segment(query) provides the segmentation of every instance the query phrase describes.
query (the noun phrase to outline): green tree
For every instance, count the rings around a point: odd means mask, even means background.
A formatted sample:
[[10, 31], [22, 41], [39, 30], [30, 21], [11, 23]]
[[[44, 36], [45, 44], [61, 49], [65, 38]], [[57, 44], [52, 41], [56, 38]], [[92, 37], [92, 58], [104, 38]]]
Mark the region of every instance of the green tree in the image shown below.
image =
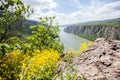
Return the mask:
[[32, 49], [41, 49], [39, 50], [47, 49], [51, 49], [51, 48], [58, 51], [58, 52], [62, 53], [64, 48], [63, 44], [60, 43], [59, 30], [59, 26], [58, 25], [54, 26], [52, 25], [53, 23], [53, 21], [55, 17], [51, 17], [47, 18], [47, 17], [43, 19], [41, 17], [40, 20], [41, 23], [35, 26], [31, 26], [30, 28], [32, 31], [32, 35], [30, 35], [27, 39], [27, 43], [28, 41], [31, 45]]
[[1, 0], [0, 3], [0, 43], [3, 42], [3, 43], [8, 42], [9, 42], [10, 38], [13, 37], [18, 36], [16, 37], [21, 37], [22, 35], [20, 34], [20, 30], [22, 30], [25, 19], [26, 18], [25, 15], [29, 16], [32, 10], [31, 8], [30, 10], [30, 6], [25, 6], [23, 2], [20, 0]]

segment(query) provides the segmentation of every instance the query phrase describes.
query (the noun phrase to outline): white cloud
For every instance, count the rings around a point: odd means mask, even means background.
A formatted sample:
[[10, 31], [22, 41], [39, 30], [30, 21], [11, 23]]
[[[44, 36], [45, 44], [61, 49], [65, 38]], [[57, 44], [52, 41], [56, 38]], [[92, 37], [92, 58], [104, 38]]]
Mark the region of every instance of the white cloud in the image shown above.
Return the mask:
[[52, 9], [56, 8], [58, 4], [55, 2], [53, 1], [55, 0], [24, 0], [22, 1], [26, 3], [24, 4], [31, 5], [31, 7], [36, 8], [37, 7], [42, 10], [43, 9]]
[[34, 11], [34, 12], [29, 18], [29, 19], [36, 20], [38, 21], [40, 16], [44, 14], [42, 10], [47, 9], [45, 10], [51, 11], [51, 10], [56, 8], [58, 5], [55, 1], [54, 3], [54, 0], [24, 0], [22, 1], [26, 4], [24, 5], [30, 5], [31, 7]]
[[[74, 4], [72, 5], [76, 5], [80, 10], [72, 13], [69, 15], [72, 17], [73, 21], [76, 23], [88, 21], [97, 20], [102, 20], [107, 19], [120, 17], [120, 1], [118, 0], [119, 1], [115, 1], [111, 3], [107, 3], [107, 4], [104, 2], [100, 2], [100, 0], [96, 0], [95, 2], [95, 0], [91, 0], [91, 4], [86, 6], [85, 4], [85, 6], [80, 3], [80, 0], [72, 0]], [[73, 19], [73, 18], [77, 18], [75, 19]]]
[[[113, 18], [120, 17], [120, 0], [109, 3], [101, 2], [101, 0], [91, 0], [91, 3], [88, 5], [84, 5], [80, 3], [80, 0], [71, 0], [72, 2], [72, 4], [75, 8], [75, 6], [79, 8], [79, 10], [68, 14], [55, 12], [53, 9], [54, 9], [58, 6], [58, 2], [57, 4], [54, 0], [31, 0], [27, 1], [29, 0], [25, 0], [23, 1], [27, 4], [30, 4], [33, 9], [34, 9], [34, 13], [30, 18], [30, 19], [37, 20], [38, 20], [38, 19], [41, 15], [42, 17], [47, 16], [56, 16], [56, 22], [59, 22], [59, 24], [70, 24], [82, 22], [94, 20], [99, 20]], [[44, 12], [41, 10], [43, 10], [46, 9], [48, 10], [48, 12]]]
[[117, 2], [107, 4], [105, 5], [100, 9], [100, 13], [107, 13], [120, 10], [120, 1], [115, 1]]

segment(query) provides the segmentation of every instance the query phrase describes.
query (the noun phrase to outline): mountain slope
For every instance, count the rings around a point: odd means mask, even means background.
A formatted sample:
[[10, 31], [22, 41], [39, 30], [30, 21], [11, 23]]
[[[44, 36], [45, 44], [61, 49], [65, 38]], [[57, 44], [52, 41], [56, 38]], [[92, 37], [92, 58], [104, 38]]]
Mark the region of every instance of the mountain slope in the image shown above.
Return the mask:
[[101, 21], [94, 21], [83, 23], [78, 24], [70, 25], [66, 28], [63, 30], [66, 32], [74, 34], [90, 40], [95, 40], [97, 38], [104, 37], [102, 38], [111, 39], [115, 39], [120, 40], [120, 35], [119, 37], [120, 33], [120, 18], [116, 18], [116, 19], [105, 20]]
[[112, 19], [102, 20], [95, 21], [91, 21], [80, 23], [74, 25], [82, 25], [85, 24], [83, 25], [94, 24], [102, 24], [109, 23], [120, 22], [120, 18], [116, 18]]
[[25, 20], [24, 26], [22, 32], [24, 35], [28, 35], [31, 34], [30, 26], [36, 25], [41, 23], [40, 22], [32, 20]]

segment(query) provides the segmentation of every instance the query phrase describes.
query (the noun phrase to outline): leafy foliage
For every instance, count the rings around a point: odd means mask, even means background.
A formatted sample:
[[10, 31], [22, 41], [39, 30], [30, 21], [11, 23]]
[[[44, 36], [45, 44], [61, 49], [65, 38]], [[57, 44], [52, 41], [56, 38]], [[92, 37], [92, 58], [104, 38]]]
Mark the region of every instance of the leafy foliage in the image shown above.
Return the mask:
[[93, 41], [98, 37], [96, 36], [98, 35], [94, 34], [91, 35], [84, 32], [85, 33], [81, 33], [79, 36], [89, 40]]
[[21, 0], [1, 0], [0, 5], [0, 42], [9, 42], [10, 38], [13, 37], [17, 36], [20, 37], [22, 36], [20, 32], [20, 30], [22, 30], [25, 18], [25, 15], [29, 16], [32, 11], [30, 8], [30, 6], [25, 6]]
[[65, 71], [61, 71], [60, 76], [60, 80], [77, 80], [78, 78], [77, 72], [74, 66], [69, 64], [66, 69]]
[[75, 52], [72, 48], [71, 50], [68, 51], [70, 52], [67, 52], [63, 59], [64, 62], [68, 62], [69, 64], [73, 63], [73, 59], [75, 56]]
[[50, 49], [51, 48], [58, 51], [58, 52], [62, 53], [64, 48], [63, 44], [60, 43], [59, 30], [59, 26], [58, 25], [54, 26], [52, 26], [53, 20], [55, 17], [53, 17], [47, 18], [47, 17], [44, 19], [40, 18], [41, 21], [40, 22], [42, 23], [35, 26], [32, 26], [30, 27], [32, 31], [32, 36], [31, 34], [28, 38], [27, 36], [27, 43], [28, 41], [31, 45], [31, 48], [34, 49], [41, 49], [39, 50], [46, 49]]

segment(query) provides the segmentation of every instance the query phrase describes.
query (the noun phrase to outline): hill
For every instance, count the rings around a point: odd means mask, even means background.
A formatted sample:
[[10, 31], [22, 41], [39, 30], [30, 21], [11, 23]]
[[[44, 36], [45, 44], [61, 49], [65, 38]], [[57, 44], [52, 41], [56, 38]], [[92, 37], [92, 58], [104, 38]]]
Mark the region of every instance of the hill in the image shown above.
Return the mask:
[[24, 26], [22, 31], [23, 35], [27, 35], [31, 34], [30, 26], [39, 24], [40, 22], [32, 20], [25, 20]]
[[64, 31], [70, 33], [74, 34], [87, 39], [92, 40], [96, 40], [94, 39], [99, 38], [103, 37], [101, 38], [111, 39], [120, 40], [120, 35], [119, 37], [120, 33], [120, 18], [114, 18], [116, 19], [112, 19], [100, 21], [93, 21], [87, 22], [76, 24], [70, 25], [65, 28]]
[[[83, 25], [84, 24], [84, 25], [88, 25], [88, 24], [105, 24], [105, 23], [114, 23], [114, 22], [120, 22], [120, 18], [108, 19], [107, 20], [89, 21], [88, 22], [79, 23], [77, 25], [81, 25], [81, 24]], [[76, 25], [76, 24], [75, 25]]]

